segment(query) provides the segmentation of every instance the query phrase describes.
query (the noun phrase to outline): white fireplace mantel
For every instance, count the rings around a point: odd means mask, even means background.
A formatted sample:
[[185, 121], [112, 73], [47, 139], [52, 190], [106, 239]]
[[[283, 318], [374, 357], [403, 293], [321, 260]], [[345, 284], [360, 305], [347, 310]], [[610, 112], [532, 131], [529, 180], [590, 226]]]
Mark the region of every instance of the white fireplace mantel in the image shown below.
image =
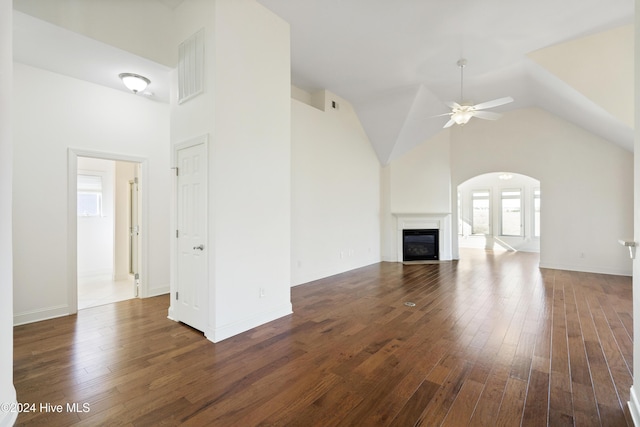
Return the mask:
[[439, 233], [438, 237], [439, 241], [439, 257], [440, 261], [448, 261], [452, 260], [452, 256], [451, 237], [452, 239], [451, 217], [451, 213], [393, 213], [397, 224], [395, 232], [396, 236], [397, 256], [396, 262], [402, 262], [403, 256], [402, 231], [410, 229], [438, 229]]

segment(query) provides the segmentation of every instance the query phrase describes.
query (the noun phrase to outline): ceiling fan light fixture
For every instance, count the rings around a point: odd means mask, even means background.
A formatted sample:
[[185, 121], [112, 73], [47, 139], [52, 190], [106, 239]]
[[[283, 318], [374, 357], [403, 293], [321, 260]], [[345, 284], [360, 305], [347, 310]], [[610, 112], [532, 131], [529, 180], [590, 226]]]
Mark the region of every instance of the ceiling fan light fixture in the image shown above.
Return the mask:
[[469, 122], [469, 120], [473, 117], [473, 113], [470, 111], [456, 111], [452, 116], [452, 118], [456, 124], [461, 125], [463, 125]]
[[122, 73], [118, 76], [123, 82], [124, 85], [135, 94], [144, 91], [150, 83], [149, 79], [143, 76], [133, 73]]
[[449, 128], [455, 124], [460, 125], [464, 125], [469, 122], [472, 117], [488, 120], [496, 120], [501, 117], [501, 113], [487, 112], [483, 110], [500, 106], [515, 101], [509, 96], [473, 105], [465, 104], [464, 97], [464, 69], [467, 64], [466, 59], [457, 60], [457, 64], [460, 69], [460, 104], [456, 102], [449, 102], [445, 104], [451, 108], [451, 113], [439, 115], [434, 117], [449, 115], [451, 119], [446, 122], [443, 128]]

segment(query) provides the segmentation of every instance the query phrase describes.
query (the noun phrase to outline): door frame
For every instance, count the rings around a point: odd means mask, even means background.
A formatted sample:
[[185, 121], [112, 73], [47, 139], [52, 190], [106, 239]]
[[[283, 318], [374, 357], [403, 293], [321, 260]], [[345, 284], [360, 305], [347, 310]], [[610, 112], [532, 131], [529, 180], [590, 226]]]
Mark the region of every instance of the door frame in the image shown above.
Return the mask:
[[148, 267], [147, 263], [148, 255], [148, 241], [145, 237], [148, 231], [148, 192], [144, 191], [146, 178], [148, 174], [148, 158], [121, 154], [75, 148], [68, 148], [67, 231], [67, 276], [68, 290], [67, 301], [70, 314], [74, 314], [78, 312], [77, 249], [77, 167], [78, 157], [85, 157], [116, 161], [124, 161], [140, 164], [140, 175], [137, 180], [141, 192], [140, 215], [141, 226], [139, 242], [139, 257], [138, 262], [140, 274], [139, 294], [137, 298], [145, 298], [148, 294]]
[[[205, 157], [208, 162], [209, 156], [209, 141], [208, 134], [204, 134], [199, 136], [174, 144], [171, 151], [171, 160], [173, 181], [171, 199], [171, 216], [170, 220], [172, 237], [170, 243], [170, 251], [171, 255], [170, 266], [170, 304], [167, 317], [172, 320], [180, 322], [179, 313], [176, 307], [176, 293], [178, 289], [178, 264], [179, 250], [177, 242], [176, 233], [178, 229], [178, 190], [177, 167], [178, 151], [183, 149], [202, 144], [204, 145]], [[210, 322], [211, 304], [209, 288], [209, 266], [213, 252], [212, 244], [210, 246], [209, 235], [210, 225], [207, 218], [206, 230], [207, 236], [204, 243], [207, 248], [207, 261], [205, 267], [205, 276], [207, 279], [203, 295], [205, 300], [204, 308], [205, 316], [205, 328], [204, 332], [205, 336], [210, 336]], [[207, 172], [207, 177], [205, 196], [205, 205], [207, 209], [207, 216], [210, 215], [209, 195], [208, 192], [209, 182], [208, 180], [209, 172]], [[207, 171], [209, 170], [209, 165], [207, 165]]]

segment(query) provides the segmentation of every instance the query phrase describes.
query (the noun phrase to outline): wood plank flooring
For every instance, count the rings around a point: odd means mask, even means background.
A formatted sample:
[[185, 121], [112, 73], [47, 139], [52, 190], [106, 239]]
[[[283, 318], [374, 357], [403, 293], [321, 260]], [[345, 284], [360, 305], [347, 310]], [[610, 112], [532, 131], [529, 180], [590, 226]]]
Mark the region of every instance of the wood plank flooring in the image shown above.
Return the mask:
[[[80, 311], [78, 315], [15, 327], [14, 381], [19, 402], [36, 404], [36, 412], [20, 413], [17, 425], [250, 426], [466, 426], [618, 426], [633, 425], [626, 405], [632, 383], [632, 315], [631, 278], [541, 269], [535, 254], [463, 250], [461, 261], [426, 265], [376, 264], [291, 289], [294, 314], [214, 345], [195, 330], [167, 319], [168, 296], [126, 301]], [[61, 413], [45, 412], [39, 404], [64, 405]], [[75, 403], [77, 411], [69, 411], [66, 405]]]

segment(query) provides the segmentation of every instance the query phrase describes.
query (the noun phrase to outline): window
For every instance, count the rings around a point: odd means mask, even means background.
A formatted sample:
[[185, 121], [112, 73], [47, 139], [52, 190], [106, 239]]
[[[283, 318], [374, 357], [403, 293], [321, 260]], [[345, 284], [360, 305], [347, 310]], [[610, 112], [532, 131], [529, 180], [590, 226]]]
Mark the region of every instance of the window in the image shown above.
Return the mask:
[[501, 235], [506, 236], [522, 236], [522, 191], [519, 189], [506, 189], [501, 191]]
[[477, 190], [472, 192], [472, 234], [490, 234], [490, 190]]
[[533, 237], [540, 237], [540, 204], [541, 200], [540, 196], [541, 192], [539, 188], [538, 189], [534, 189], [533, 194], [533, 222], [532, 220], [533, 226]]
[[102, 215], [102, 177], [98, 175], [90, 175], [78, 174], [77, 179], [77, 215], [85, 217], [97, 217]]

